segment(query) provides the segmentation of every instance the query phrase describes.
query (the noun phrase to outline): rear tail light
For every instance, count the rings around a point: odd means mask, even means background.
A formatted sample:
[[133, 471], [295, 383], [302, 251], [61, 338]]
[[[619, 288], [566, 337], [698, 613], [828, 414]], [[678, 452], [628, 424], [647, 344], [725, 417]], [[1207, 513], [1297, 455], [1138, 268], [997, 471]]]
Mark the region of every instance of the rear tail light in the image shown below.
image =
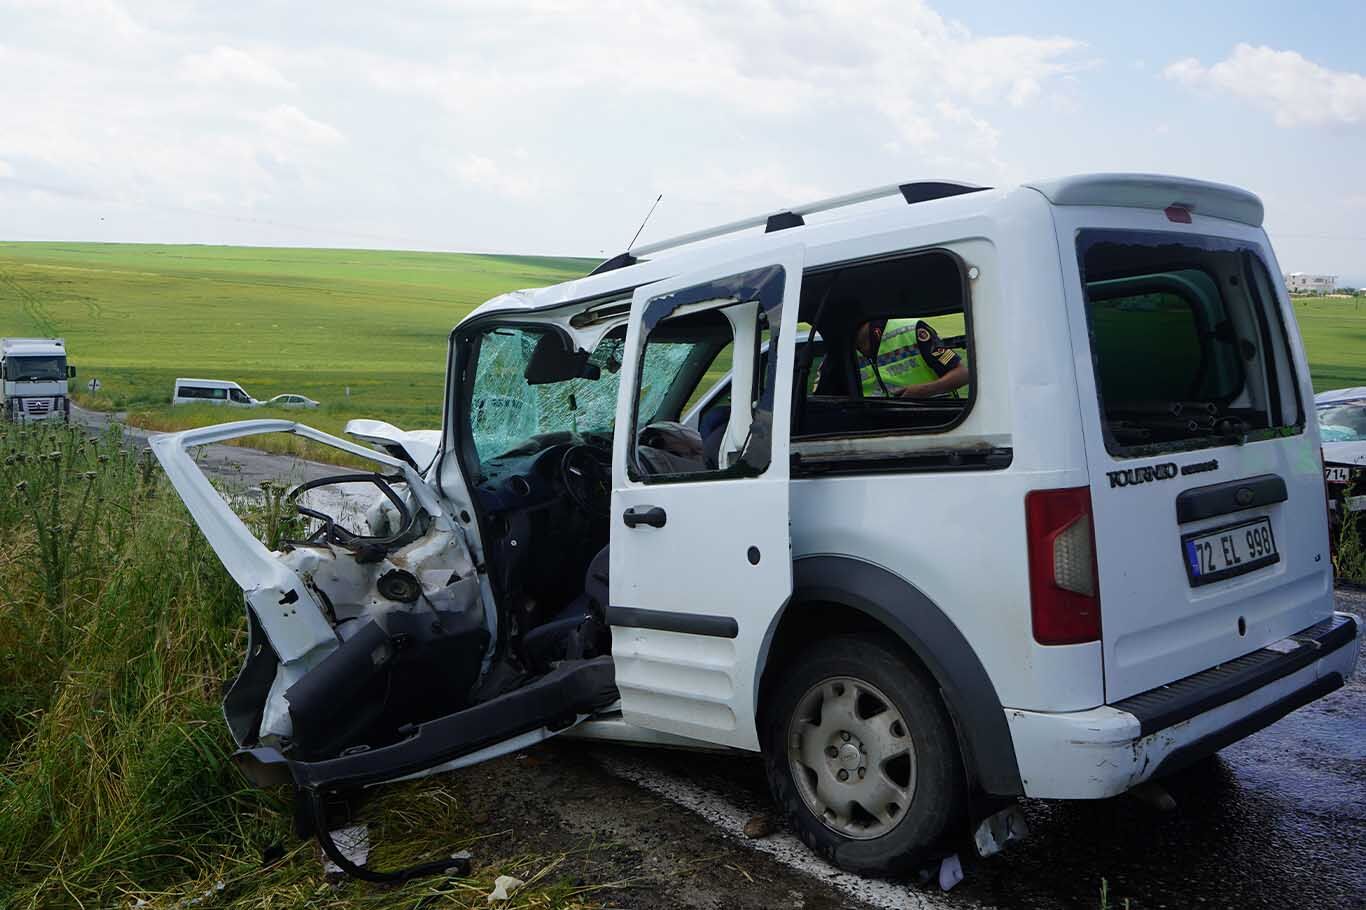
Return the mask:
[[1100, 612], [1090, 494], [1088, 487], [1029, 492], [1025, 500], [1033, 635], [1040, 645], [1075, 644], [1100, 640], [1101, 635]]

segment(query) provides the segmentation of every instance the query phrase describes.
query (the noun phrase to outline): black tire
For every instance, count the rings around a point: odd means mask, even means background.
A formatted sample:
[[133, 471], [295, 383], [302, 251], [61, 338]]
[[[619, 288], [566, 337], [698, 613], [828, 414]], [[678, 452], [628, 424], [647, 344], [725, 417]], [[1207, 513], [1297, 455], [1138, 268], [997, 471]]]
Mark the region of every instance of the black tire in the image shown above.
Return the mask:
[[[761, 733], [767, 777], [773, 797], [797, 834], [813, 851], [843, 869], [865, 875], [894, 876], [912, 872], [935, 844], [965, 817], [966, 799], [962, 762], [953, 726], [932, 679], [906, 654], [870, 638], [847, 635], [812, 645], [784, 666], [778, 680], [766, 694]], [[881, 691], [903, 719], [914, 748], [915, 782], [909, 805], [885, 833], [853, 838], [833, 828], [809, 808], [795, 779], [788, 749], [788, 731], [794, 714], [814, 687], [839, 677], [862, 681]]]

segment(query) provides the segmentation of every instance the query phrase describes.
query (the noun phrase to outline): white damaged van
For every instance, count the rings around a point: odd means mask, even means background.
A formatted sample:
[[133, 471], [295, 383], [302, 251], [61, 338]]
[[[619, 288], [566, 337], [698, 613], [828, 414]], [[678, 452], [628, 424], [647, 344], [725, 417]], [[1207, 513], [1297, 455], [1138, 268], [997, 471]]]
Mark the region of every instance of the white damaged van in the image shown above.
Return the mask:
[[[628, 251], [578, 281], [496, 297], [461, 322], [450, 335], [444, 428], [433, 458], [371, 451], [286, 420], [249, 421], [155, 437], [153, 447], [190, 511], [246, 595], [250, 648], [224, 706], [242, 769], [258, 783], [287, 782], [318, 821], [329, 798], [365, 786], [472, 764], [557, 734], [763, 753], [775, 799], [806, 844], [846, 869], [894, 875], [965, 830], [987, 854], [1018, 830], [1013, 798], [1108, 798], [1210, 754], [1345, 684], [1357, 662], [1359, 626], [1334, 610], [1320, 447], [1305, 356], [1255, 195], [1224, 185], [1152, 175], [1096, 174], [994, 189], [944, 182], [908, 183], [805, 205]], [[316, 512], [309, 536], [270, 553], [227, 508], [186, 452], [194, 445], [263, 432], [293, 432], [371, 457], [386, 505], [359, 528]], [[443, 862], [387, 874], [348, 863], [319, 823], [316, 833], [336, 863], [366, 879], [421, 874]]]

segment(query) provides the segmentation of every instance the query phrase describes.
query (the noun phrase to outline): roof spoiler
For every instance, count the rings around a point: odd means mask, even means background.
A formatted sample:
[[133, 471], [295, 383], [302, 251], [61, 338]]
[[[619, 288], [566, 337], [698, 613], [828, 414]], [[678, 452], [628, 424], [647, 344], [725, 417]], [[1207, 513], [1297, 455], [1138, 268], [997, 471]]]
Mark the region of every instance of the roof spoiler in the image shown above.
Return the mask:
[[1193, 179], [1151, 174], [1127, 173], [1111, 173], [1075, 176], [1024, 184], [1040, 193], [1056, 206], [1110, 206], [1164, 210], [1177, 207], [1192, 213], [1234, 221], [1256, 227], [1262, 227], [1264, 212], [1263, 204], [1255, 194], [1234, 186]]

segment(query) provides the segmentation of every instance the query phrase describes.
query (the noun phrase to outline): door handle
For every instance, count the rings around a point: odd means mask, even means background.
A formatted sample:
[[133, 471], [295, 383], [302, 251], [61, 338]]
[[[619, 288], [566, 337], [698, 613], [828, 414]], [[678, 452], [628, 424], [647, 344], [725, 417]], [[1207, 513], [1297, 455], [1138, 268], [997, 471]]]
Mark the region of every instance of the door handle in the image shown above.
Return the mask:
[[623, 514], [623, 521], [627, 527], [634, 528], [642, 524], [657, 528], [665, 527], [667, 517], [664, 508], [656, 506], [640, 506], [627, 508]]

